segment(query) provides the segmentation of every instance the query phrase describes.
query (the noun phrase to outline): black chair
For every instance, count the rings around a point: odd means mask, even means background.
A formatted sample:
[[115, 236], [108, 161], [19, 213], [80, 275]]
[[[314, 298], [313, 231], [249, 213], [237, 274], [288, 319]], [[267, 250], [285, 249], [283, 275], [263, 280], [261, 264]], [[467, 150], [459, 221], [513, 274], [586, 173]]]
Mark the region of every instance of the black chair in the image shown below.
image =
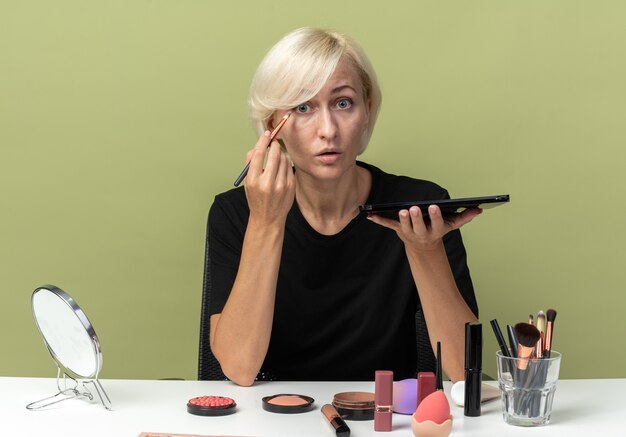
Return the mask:
[[[219, 363], [213, 354], [210, 347], [210, 317], [208, 316], [210, 304], [211, 292], [211, 278], [209, 269], [206, 267], [210, 265], [209, 243], [208, 234], [205, 249], [205, 265], [201, 309], [201, 317], [199, 347], [198, 380], [228, 380], [224, 374]], [[436, 359], [432, 350], [425, 321], [421, 309], [416, 312], [416, 334], [417, 356], [416, 371], [429, 371], [434, 372], [436, 367]], [[260, 374], [257, 380], [270, 380], [275, 379], [270, 375]]]
[[209, 314], [211, 290], [211, 281], [210, 270], [206, 267], [210, 265], [209, 244], [208, 234], [207, 236], [205, 251], [205, 265], [201, 309], [201, 315], [199, 347], [198, 380], [225, 380], [227, 379], [223, 372], [219, 363], [213, 354], [210, 347], [210, 318]]

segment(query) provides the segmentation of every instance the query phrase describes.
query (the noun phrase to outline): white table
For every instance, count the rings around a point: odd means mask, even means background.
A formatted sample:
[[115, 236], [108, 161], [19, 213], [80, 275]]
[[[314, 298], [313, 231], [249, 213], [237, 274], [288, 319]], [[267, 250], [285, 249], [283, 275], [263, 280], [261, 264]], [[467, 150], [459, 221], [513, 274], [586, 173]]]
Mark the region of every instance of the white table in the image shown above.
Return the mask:
[[[111, 398], [113, 410], [108, 412], [99, 403], [80, 400], [66, 401], [44, 410], [30, 411], [25, 408], [26, 404], [56, 393], [56, 381], [52, 378], [34, 378], [0, 377], [0, 435], [8, 437], [20, 436], [107, 437], [136, 437], [142, 432], [152, 432], [239, 436], [298, 437], [302, 436], [333, 437], [334, 434], [320, 413], [321, 405], [331, 402], [334, 393], [345, 391], [373, 391], [373, 382], [283, 382], [259, 383], [247, 388], [237, 386], [228, 382], [127, 380], [103, 380], [102, 384]], [[452, 436], [626, 436], [626, 379], [606, 379], [602, 380], [559, 380], [555, 397], [551, 425], [535, 428], [521, 428], [508, 425], [502, 421], [500, 400], [483, 405], [483, 416], [475, 418], [464, 417], [462, 408], [451, 406], [454, 418]], [[315, 398], [315, 410], [302, 414], [277, 414], [263, 411], [260, 398], [279, 393], [299, 393]], [[199, 417], [185, 412], [188, 399], [202, 395], [219, 395], [233, 398], [237, 404], [237, 413], [222, 417]], [[412, 436], [409, 416], [393, 414], [393, 431], [389, 433], [374, 433], [372, 421], [348, 421], [352, 437], [371, 436]], [[449, 395], [450, 384], [446, 382], [446, 390]]]

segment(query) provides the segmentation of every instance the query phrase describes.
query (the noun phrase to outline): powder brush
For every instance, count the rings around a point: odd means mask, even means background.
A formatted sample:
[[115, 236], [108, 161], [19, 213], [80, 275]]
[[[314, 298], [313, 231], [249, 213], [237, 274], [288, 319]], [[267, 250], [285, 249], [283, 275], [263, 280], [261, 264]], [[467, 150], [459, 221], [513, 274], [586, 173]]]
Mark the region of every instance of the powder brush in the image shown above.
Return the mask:
[[528, 323], [519, 323], [515, 325], [515, 333], [519, 344], [518, 347], [518, 369], [523, 370], [527, 368], [529, 359], [533, 357], [533, 354], [536, 348], [537, 343], [540, 339], [541, 335], [539, 331], [535, 326]]

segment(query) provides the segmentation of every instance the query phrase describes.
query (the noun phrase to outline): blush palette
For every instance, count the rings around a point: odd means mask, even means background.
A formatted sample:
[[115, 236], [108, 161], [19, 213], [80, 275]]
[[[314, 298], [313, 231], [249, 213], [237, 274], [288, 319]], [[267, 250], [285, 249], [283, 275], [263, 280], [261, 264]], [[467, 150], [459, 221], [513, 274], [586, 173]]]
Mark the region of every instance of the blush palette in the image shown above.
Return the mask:
[[222, 416], [234, 413], [236, 408], [236, 404], [234, 400], [228, 397], [216, 396], [201, 396], [190, 399], [187, 404], [187, 411], [191, 414], [203, 416]]

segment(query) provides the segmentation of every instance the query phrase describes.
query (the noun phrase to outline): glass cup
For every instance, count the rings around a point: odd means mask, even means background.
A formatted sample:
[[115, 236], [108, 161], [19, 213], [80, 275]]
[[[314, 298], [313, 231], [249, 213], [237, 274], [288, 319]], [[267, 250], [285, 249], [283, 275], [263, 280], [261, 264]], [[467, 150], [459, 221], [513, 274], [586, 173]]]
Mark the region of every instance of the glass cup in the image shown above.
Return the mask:
[[519, 426], [537, 426], [549, 424], [552, 410], [552, 405], [560, 368], [561, 354], [555, 351], [551, 351], [549, 357], [542, 358], [522, 359], [503, 356], [500, 350], [496, 354], [499, 386], [502, 392], [502, 405], [503, 417], [506, 423]]

